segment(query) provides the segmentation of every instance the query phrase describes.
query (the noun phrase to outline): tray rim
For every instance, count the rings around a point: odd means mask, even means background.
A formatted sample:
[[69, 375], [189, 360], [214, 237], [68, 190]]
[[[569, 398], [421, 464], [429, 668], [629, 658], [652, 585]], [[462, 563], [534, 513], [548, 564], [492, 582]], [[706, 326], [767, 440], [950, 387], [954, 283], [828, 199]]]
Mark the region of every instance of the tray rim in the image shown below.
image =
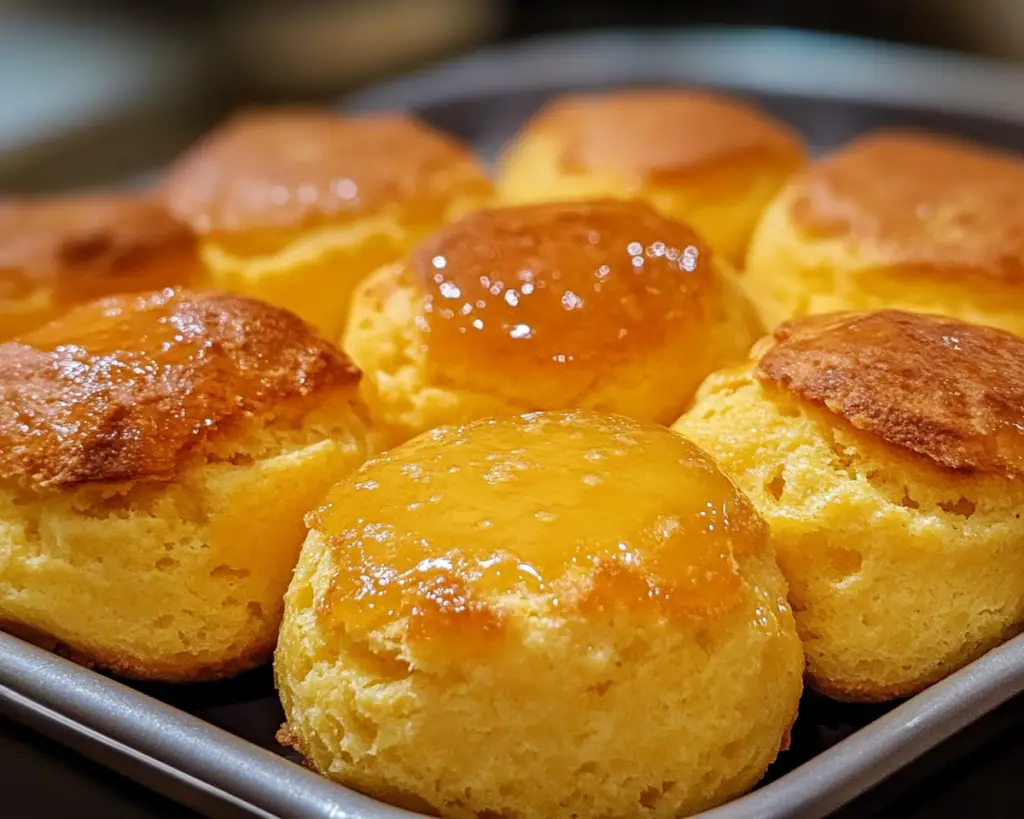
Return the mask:
[[814, 97], [1007, 120], [1024, 125], [1024, 68], [989, 58], [885, 41], [784, 28], [699, 26], [683, 30], [641, 29], [542, 36], [515, 43], [489, 47], [409, 73], [344, 97], [342, 107], [351, 111], [418, 107], [470, 99], [487, 94], [535, 91], [543, 87], [578, 88], [599, 85], [642, 83], [657, 75], [681, 83], [725, 87], [756, 93]]
[[[218, 817], [287, 817], [297, 819], [412, 819], [423, 816], [378, 801], [320, 777], [292, 761], [116, 681], [0, 631], [0, 712], [140, 782], [139, 770], [152, 774], [142, 783], [175, 800]], [[1024, 690], [1024, 638], [1021, 634], [902, 704], [778, 779], [730, 802], [697, 815], [697, 819], [815, 819], [828, 815]]]
[[131, 777], [139, 767], [155, 770], [164, 781], [146, 783], [169, 798], [204, 809], [212, 816], [294, 817], [298, 819], [409, 819], [420, 816], [335, 784], [296, 763], [177, 708], [12, 635], [0, 631], [0, 713], [66, 744], [69, 737], [98, 754], [97, 761]]
[[[481, 51], [353, 94], [342, 104], [346, 109], [415, 108], [488, 94], [650, 81], [651, 77], [758, 93], [814, 97], [1001, 119], [1024, 126], [1024, 71], [987, 60], [886, 43], [779, 29], [710, 29], [610, 32], [545, 37]], [[0, 632], [0, 712], [174, 799], [217, 816], [274, 816], [301, 819], [408, 819], [417, 815], [335, 785], [284, 758], [191, 715], [9, 635]], [[904, 703], [789, 773], [745, 796], [699, 815], [705, 819], [814, 819], [834, 811], [1024, 689], [1024, 638], [1022, 634]]]

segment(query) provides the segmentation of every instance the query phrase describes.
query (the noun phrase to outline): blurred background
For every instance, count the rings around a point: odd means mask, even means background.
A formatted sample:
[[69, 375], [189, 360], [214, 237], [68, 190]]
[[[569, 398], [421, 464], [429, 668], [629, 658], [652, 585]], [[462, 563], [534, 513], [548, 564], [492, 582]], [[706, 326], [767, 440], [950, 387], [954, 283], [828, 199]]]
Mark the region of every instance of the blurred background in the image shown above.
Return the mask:
[[232, 108], [252, 103], [333, 101], [370, 83], [491, 44], [554, 33], [628, 27], [655, 28], [704, 25], [793, 27], [936, 47], [1024, 63], [1024, 2], [1017, 0], [679, 0], [670, 3], [635, 0], [185, 0], [0, 0], [0, 192], [49, 190], [104, 183], [159, 166]]

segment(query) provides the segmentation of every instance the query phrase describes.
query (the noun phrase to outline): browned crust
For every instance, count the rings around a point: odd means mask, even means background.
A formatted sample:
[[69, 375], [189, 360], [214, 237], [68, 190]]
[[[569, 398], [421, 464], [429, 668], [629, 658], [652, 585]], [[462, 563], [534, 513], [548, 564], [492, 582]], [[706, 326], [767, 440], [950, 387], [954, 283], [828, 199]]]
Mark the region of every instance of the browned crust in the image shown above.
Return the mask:
[[881, 131], [854, 141], [793, 177], [786, 191], [789, 214], [795, 228], [809, 238], [839, 239], [852, 245], [870, 247], [878, 263], [959, 275], [969, 272], [991, 279], [1024, 282], [1024, 160], [958, 139], [908, 131]]
[[807, 687], [817, 693], [837, 702], [870, 704], [875, 703], [885, 703], [909, 698], [921, 692], [942, 679], [946, 674], [925, 678], [909, 683], [894, 686], [846, 685], [808, 674], [805, 680]]
[[[275, 740], [281, 745], [302, 754], [299, 738], [288, 722], [284, 722], [275, 735]], [[304, 759], [304, 763], [309, 767], [309, 763]]]
[[292, 229], [342, 218], [351, 214], [373, 213], [395, 205], [420, 213], [440, 213], [455, 196], [490, 194], [491, 184], [477, 161], [466, 147], [408, 115], [387, 113], [344, 117], [317, 108], [246, 111], [225, 123], [179, 160], [164, 183], [164, 194], [171, 210], [201, 234], [232, 234], [261, 229]]
[[752, 105], [725, 96], [685, 90], [633, 89], [559, 98], [530, 122], [519, 139], [528, 139], [531, 133], [551, 134], [560, 141], [560, 163], [567, 169], [610, 170], [645, 181], [669, 180], [715, 163], [760, 157], [796, 168], [804, 159], [803, 143], [795, 131]]
[[822, 405], [855, 427], [924, 457], [943, 468], [1015, 476], [1024, 474], [1024, 340], [1008, 332], [944, 318], [894, 311], [870, 313], [844, 313], [798, 319], [780, 325], [761, 347], [754, 373], [759, 380], [782, 387], [799, 398]]
[[157, 682], [179, 684], [209, 682], [229, 678], [264, 665], [271, 660], [277, 640], [277, 629], [272, 629], [257, 643], [248, 647], [235, 657], [218, 662], [199, 661], [187, 656], [171, 660], [167, 659], [144, 661], [137, 657], [78, 644], [72, 645], [24, 624], [8, 621], [0, 621], [0, 629], [87, 668], [106, 671], [120, 678], [142, 682]]
[[[83, 293], [81, 300], [127, 289], [151, 289], [158, 286], [188, 284], [198, 276], [199, 265], [194, 234], [182, 223], [174, 219], [162, 204], [145, 198], [122, 195], [68, 197], [44, 200], [8, 200], [0, 205], [0, 298], [16, 298], [42, 286], [55, 289], [57, 298], [70, 302]], [[147, 280], [143, 287], [137, 287], [139, 277]]]
[[806, 687], [815, 692], [837, 702], [858, 703], [882, 703], [907, 698], [923, 690], [941, 678], [921, 680], [896, 686], [861, 686], [836, 683], [824, 677], [817, 677], [809, 672], [805, 676]]
[[112, 297], [85, 305], [16, 342], [0, 344], [0, 478], [13, 479], [36, 489], [98, 483], [173, 479], [188, 457], [222, 436], [277, 418], [300, 417], [319, 403], [328, 390], [356, 385], [360, 373], [334, 345], [317, 337], [299, 318], [275, 306], [233, 295], [166, 290], [135, 296]]

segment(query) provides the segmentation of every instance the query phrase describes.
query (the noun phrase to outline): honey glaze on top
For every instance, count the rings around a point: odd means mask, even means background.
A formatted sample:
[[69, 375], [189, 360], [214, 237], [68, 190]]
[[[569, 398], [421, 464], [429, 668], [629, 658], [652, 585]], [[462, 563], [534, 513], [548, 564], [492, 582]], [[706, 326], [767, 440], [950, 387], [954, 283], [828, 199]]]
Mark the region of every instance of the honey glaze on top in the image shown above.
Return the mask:
[[720, 96], [684, 91], [633, 90], [562, 98], [539, 115], [534, 127], [555, 137], [561, 145], [560, 163], [568, 170], [612, 170], [639, 186], [644, 182], [667, 182], [714, 162], [754, 155], [777, 157], [792, 164], [801, 161], [804, 152], [797, 133], [752, 106]]
[[895, 131], [875, 134], [859, 139], [805, 170], [792, 183], [789, 212], [797, 228], [812, 236], [873, 244], [885, 263], [971, 270], [985, 277], [1024, 281], [1024, 160], [952, 138]]
[[714, 310], [706, 303], [719, 295], [708, 249], [689, 227], [660, 216], [642, 202], [601, 201], [586, 203], [520, 206], [478, 212], [441, 231], [418, 248], [412, 259], [412, 274], [424, 292], [423, 315], [415, 319], [428, 351], [428, 363], [439, 379], [502, 394], [517, 388], [555, 393], [568, 401], [582, 393], [610, 366], [640, 357], [708, 320]]
[[845, 313], [797, 319], [780, 325], [763, 345], [755, 373], [762, 382], [779, 385], [802, 399], [822, 404], [857, 427], [952, 470], [986, 472], [1014, 477], [1024, 475], [1024, 339], [1007, 332], [945, 318], [894, 311], [871, 313]]
[[118, 296], [87, 304], [15, 342], [0, 344], [0, 478], [21, 480], [36, 488], [63, 487], [85, 483], [173, 479], [183, 456], [242, 420], [299, 414], [312, 403], [306, 400], [332, 386], [357, 383], [359, 373], [336, 348], [315, 336], [295, 315], [263, 303], [225, 294], [196, 294], [166, 290], [135, 296]]
[[200, 272], [193, 233], [184, 225], [173, 219], [163, 206], [145, 199], [125, 196], [82, 196], [46, 200], [8, 201], [0, 204], [0, 299], [24, 298], [42, 288], [50, 291], [57, 304], [69, 305], [116, 292], [139, 292], [171, 285], [190, 285]]
[[309, 524], [327, 540], [335, 573], [318, 606], [319, 615], [357, 637], [409, 617], [408, 637], [430, 639], [432, 647], [474, 651], [490, 644], [505, 630], [508, 610], [530, 598], [551, 610], [596, 612], [620, 609], [659, 612], [671, 618], [711, 618], [740, 604], [746, 593], [737, 560], [760, 551], [766, 544], [767, 528], [743, 497], [697, 446], [662, 428], [585, 412], [542, 413], [436, 429], [370, 462], [331, 492], [326, 506], [309, 518]]
[[286, 109], [248, 112], [229, 121], [180, 161], [164, 183], [170, 208], [202, 234], [228, 234], [259, 229], [292, 229], [398, 207], [408, 219], [425, 222], [439, 221], [454, 197], [486, 197], [492, 186], [472, 154], [452, 139], [403, 114], [383, 114], [343, 117], [321, 110]]

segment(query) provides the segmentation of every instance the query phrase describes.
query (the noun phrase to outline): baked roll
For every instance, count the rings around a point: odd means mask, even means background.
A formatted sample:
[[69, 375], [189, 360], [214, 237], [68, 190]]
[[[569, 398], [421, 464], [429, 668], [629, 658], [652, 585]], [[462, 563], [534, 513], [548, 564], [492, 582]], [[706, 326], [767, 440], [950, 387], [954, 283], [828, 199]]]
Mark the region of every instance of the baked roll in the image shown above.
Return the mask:
[[472, 214], [421, 244], [406, 262], [382, 268], [359, 286], [342, 346], [366, 374], [364, 386], [375, 428], [383, 440], [393, 443], [440, 424], [529, 411], [581, 408], [622, 414], [669, 425], [686, 406], [700, 382], [712, 370], [743, 358], [760, 330], [727, 264], [720, 261], [690, 227], [661, 216], [641, 202], [611, 201], [507, 207]]
[[163, 205], [145, 198], [126, 195], [105, 195], [0, 201], [0, 340], [11, 338], [49, 322], [75, 305], [113, 294], [145, 291], [175, 285], [196, 287], [202, 283], [203, 275], [195, 238], [185, 225], [171, 217]]
[[281, 309], [235, 296], [166, 290], [92, 302], [0, 349], [0, 620], [6, 627], [67, 651], [76, 659], [132, 678], [183, 682], [225, 677], [267, 661], [275, 644], [285, 590], [305, 534], [302, 519], [335, 481], [362, 462], [365, 428], [356, 396], [359, 373], [334, 346], [318, 338], [297, 318]]
[[721, 256], [737, 267], [742, 265], [745, 249], [760, 213], [787, 178], [805, 161], [801, 138], [791, 128], [751, 105], [723, 95], [680, 89], [633, 89], [560, 97], [531, 119], [505, 150], [501, 159], [498, 184], [501, 197], [509, 203], [602, 198], [642, 198], [666, 215], [692, 225]]
[[858, 139], [796, 175], [767, 210], [751, 244], [744, 282], [767, 327], [794, 316], [845, 310], [863, 311], [889, 308], [944, 315], [1024, 335], [1024, 159], [952, 138], [913, 132], [881, 131]]
[[247, 294], [290, 309], [333, 340], [340, 334], [352, 289], [367, 274], [382, 264], [397, 260], [412, 245], [444, 223], [485, 203], [491, 196], [491, 183], [466, 148], [408, 115], [388, 114], [343, 117], [326, 111], [285, 109], [248, 112], [234, 117], [182, 157], [171, 170], [162, 189], [171, 210], [201, 235], [202, 255], [216, 289]]
[[763, 522], [740, 492], [695, 445], [661, 427], [583, 412], [537, 414], [436, 429], [368, 463], [332, 490], [325, 506], [309, 517], [310, 532], [288, 594], [274, 670], [288, 722], [281, 734], [318, 772], [389, 802], [443, 817], [655, 816], [676, 818], [723, 802], [751, 788], [785, 744], [802, 689], [803, 653]]
[[1024, 610], [1024, 340], [1006, 332], [939, 317], [888, 311], [811, 317], [785, 323], [755, 351], [755, 362], [710, 377], [676, 428], [706, 449], [749, 496], [770, 526], [805, 647], [811, 685], [833, 697], [846, 700], [884, 700], [911, 695], [952, 672], [1021, 629]]

